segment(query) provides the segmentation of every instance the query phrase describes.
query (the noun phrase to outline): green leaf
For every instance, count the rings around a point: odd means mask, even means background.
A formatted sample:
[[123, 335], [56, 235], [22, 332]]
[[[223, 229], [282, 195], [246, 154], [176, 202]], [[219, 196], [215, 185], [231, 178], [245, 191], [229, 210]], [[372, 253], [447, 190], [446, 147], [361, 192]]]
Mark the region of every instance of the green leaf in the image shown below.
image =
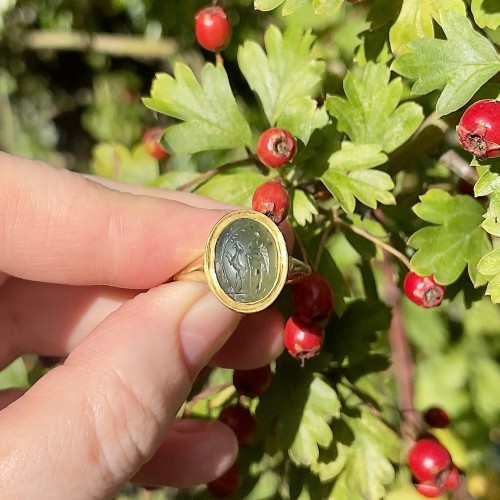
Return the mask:
[[289, 455], [292, 461], [297, 465], [301, 465], [310, 466], [318, 461], [319, 453], [319, 446], [324, 448], [328, 447], [332, 440], [333, 434], [328, 422], [333, 417], [338, 417], [340, 414], [340, 402], [336, 393], [329, 385], [316, 376], [311, 383], [309, 393], [295, 438], [292, 443], [289, 449]]
[[117, 143], [100, 143], [93, 148], [92, 153], [91, 171], [98, 175], [120, 181], [137, 184], [147, 184], [155, 180], [159, 174], [159, 168], [158, 161], [147, 152], [142, 144], [137, 146], [130, 150], [124, 145]]
[[[282, 14], [285, 16], [289, 15], [293, 13], [309, 1], [311, 0], [255, 0], [254, 5], [256, 10], [266, 11], [270, 11], [283, 4]], [[326, 15], [330, 16], [336, 13], [342, 5], [344, 0], [312, 0], [314, 10], [315, 14], [320, 15]]]
[[500, 189], [497, 189], [490, 197], [490, 202], [488, 206], [488, 209], [485, 215], [485, 219], [481, 226], [489, 233], [500, 238]]
[[469, 376], [468, 358], [463, 348], [449, 349], [443, 353], [436, 353], [436, 355], [421, 361], [416, 365], [415, 403], [417, 408], [427, 408], [431, 406], [438, 405], [449, 410], [450, 414], [461, 414], [470, 403], [469, 399], [463, 390]]
[[313, 0], [313, 5], [315, 14], [320, 15], [332, 16], [337, 12], [343, 4], [344, 0]]
[[390, 81], [390, 69], [384, 64], [376, 64], [369, 61], [360, 76], [349, 72], [344, 80], [344, 89], [347, 99], [336, 96], [328, 96], [326, 103], [327, 110], [338, 120], [338, 129], [346, 133], [353, 142], [368, 144], [378, 144], [384, 152], [391, 152], [408, 140], [422, 122], [424, 117], [421, 107], [412, 101], [399, 105], [403, 91], [401, 79], [397, 78]]
[[[255, 9], [263, 11], [269, 11], [274, 9], [286, 1], [287, 0], [255, 0], [254, 3]], [[304, 4], [306, 0], [303, 1]]]
[[236, 205], [247, 206], [251, 206], [251, 200], [256, 188], [269, 179], [260, 173], [249, 169], [250, 168], [242, 169], [238, 168], [222, 172], [215, 175], [195, 190], [197, 194], [223, 202]]
[[318, 214], [318, 209], [312, 196], [299, 189], [295, 189], [292, 194], [291, 209], [291, 213], [296, 222], [301, 226], [309, 225], [313, 220], [314, 216]]
[[28, 378], [28, 374], [26, 369], [26, 365], [21, 357], [19, 357], [2, 370], [0, 372], [0, 389], [5, 389], [17, 387], [18, 388], [25, 388], [29, 387]]
[[293, 100], [285, 107], [278, 120], [277, 125], [290, 131], [293, 135], [301, 140], [305, 144], [307, 144], [314, 130], [323, 128], [328, 122], [328, 116], [324, 107], [318, 108], [317, 101], [308, 96], [306, 96]]
[[404, 0], [401, 10], [397, 19], [390, 31], [390, 43], [393, 54], [399, 55], [407, 51], [407, 44], [413, 40], [419, 38], [434, 38], [434, 33], [433, 21], [442, 24], [441, 17], [441, 11], [452, 11], [465, 17], [466, 13], [465, 6], [462, 0]]
[[315, 38], [309, 32], [305, 33], [296, 28], [288, 28], [283, 35], [276, 26], [271, 25], [266, 31], [264, 39], [266, 51], [257, 43], [253, 41], [247, 41], [239, 48], [238, 55], [239, 66], [251, 89], [258, 95], [264, 111], [270, 124], [274, 125], [287, 106], [297, 99], [311, 96], [323, 77], [325, 66], [324, 62], [312, 58], [310, 51]]
[[482, 196], [486, 196], [491, 194], [497, 190], [500, 191], [500, 176], [496, 168], [486, 168], [474, 186], [474, 195], [477, 197]]
[[471, 377], [470, 381], [472, 400], [474, 406], [477, 412], [485, 421], [491, 425], [497, 424], [500, 418], [500, 399], [496, 397], [492, 397], [493, 394], [497, 394], [498, 388], [500, 385], [500, 366], [490, 358], [482, 358], [475, 363], [471, 363], [470, 369], [471, 371]]
[[347, 141], [342, 143], [341, 149], [332, 154], [329, 160], [329, 169], [320, 177], [330, 192], [336, 197], [344, 210], [350, 214], [354, 211], [357, 199], [371, 208], [376, 208], [378, 202], [385, 204], [391, 204], [395, 202], [394, 197], [390, 191], [394, 186], [392, 179], [387, 173], [376, 170], [369, 170], [374, 167], [383, 164], [387, 159], [386, 155], [380, 152], [380, 147], [376, 145], [362, 144], [357, 145]]
[[220, 149], [229, 149], [250, 146], [252, 141], [252, 133], [249, 125], [239, 109], [232, 92], [225, 69], [222, 65], [207, 64], [203, 67], [200, 84], [189, 67], [183, 64], [176, 64], [173, 77], [165, 73], [157, 74], [151, 89], [151, 97], [144, 100], [145, 105], [151, 109], [177, 119], [183, 122], [169, 127], [164, 135], [164, 139], [172, 151], [177, 154], [189, 154], [201, 151]]
[[395, 471], [389, 460], [400, 461], [401, 443], [397, 435], [378, 419], [364, 411], [360, 418], [349, 418], [347, 422], [355, 436], [346, 467], [346, 483], [350, 492], [360, 494], [364, 500], [377, 500], [385, 497], [385, 486], [393, 482], [395, 475]]
[[485, 231], [480, 227], [484, 210], [483, 206], [470, 196], [462, 195], [453, 196], [439, 189], [431, 189], [424, 195], [420, 197], [421, 202], [412, 209], [421, 219], [436, 225], [423, 228], [414, 233], [408, 241], [408, 245], [417, 249], [411, 260], [413, 270], [422, 275], [429, 275], [433, 274], [438, 282], [445, 285], [449, 284], [457, 280], [466, 266], [473, 284], [477, 286], [484, 284], [486, 280], [477, 271], [476, 267], [479, 259], [491, 249], [491, 243]]
[[164, 189], [169, 189], [173, 190], [178, 188], [184, 184], [200, 176], [198, 172], [169, 171], [162, 175], [156, 179], [151, 183], [152, 186], [157, 187]]
[[500, 9], [498, 9], [498, 3], [494, 0], [472, 0], [471, 8], [476, 24], [480, 27], [495, 30], [500, 26]]
[[389, 326], [391, 316], [389, 308], [380, 302], [374, 301], [369, 302], [358, 300], [351, 303], [343, 314], [341, 318], [337, 318], [328, 324], [325, 340], [324, 349], [333, 354], [335, 361], [344, 362], [345, 358], [349, 358], [349, 363], [352, 364], [364, 359], [369, 352], [371, 348], [370, 344], [376, 340], [376, 332], [387, 330]]
[[487, 295], [491, 296], [492, 302], [496, 303], [500, 303], [500, 248], [496, 248], [479, 260], [478, 265], [478, 271], [483, 275], [489, 278], [489, 282], [486, 291]]
[[451, 11], [441, 11], [442, 27], [448, 40], [423, 39], [412, 41], [409, 46], [413, 52], [400, 56], [392, 65], [393, 70], [405, 77], [416, 80], [412, 88], [414, 94], [423, 95], [435, 90], [444, 89], [436, 105], [436, 112], [439, 117], [450, 113], [465, 105], [478, 90], [484, 84], [500, 70], [500, 62], [495, 49], [491, 42], [474, 30], [470, 21], [465, 17]]

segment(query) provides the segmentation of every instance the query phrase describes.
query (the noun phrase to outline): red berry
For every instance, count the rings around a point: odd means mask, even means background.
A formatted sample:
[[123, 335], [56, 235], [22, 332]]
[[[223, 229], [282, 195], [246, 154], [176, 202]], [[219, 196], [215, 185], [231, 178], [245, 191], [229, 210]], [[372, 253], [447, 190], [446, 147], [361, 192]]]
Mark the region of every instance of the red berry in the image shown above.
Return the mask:
[[278, 225], [287, 217], [290, 206], [290, 202], [287, 190], [280, 182], [272, 181], [268, 181], [258, 187], [254, 193], [252, 200], [252, 209], [266, 215]]
[[309, 359], [318, 355], [323, 344], [325, 332], [323, 328], [320, 324], [307, 321], [293, 314], [288, 320], [285, 326], [284, 335], [284, 342], [287, 349], [291, 356], [299, 359], [303, 361]]
[[261, 162], [272, 168], [277, 168], [281, 167], [292, 160], [296, 152], [296, 140], [290, 132], [281, 128], [271, 128], [264, 131], [259, 137], [257, 145], [257, 154]]
[[424, 483], [430, 481], [435, 482], [440, 474], [448, 470], [452, 464], [451, 457], [448, 451], [440, 442], [433, 438], [422, 438], [417, 441], [409, 451], [408, 456], [408, 464], [414, 477], [420, 482]]
[[216, 498], [227, 498], [234, 494], [239, 487], [241, 482], [241, 478], [240, 471], [236, 463], [231, 468], [226, 471], [223, 475], [207, 484], [208, 491]]
[[254, 437], [256, 432], [256, 424], [254, 418], [248, 409], [238, 405], [232, 405], [234, 406], [229, 406], [223, 409], [219, 416], [219, 420], [231, 428], [236, 436], [240, 446], [244, 446], [250, 444]]
[[231, 26], [224, 10], [218, 6], [210, 6], [204, 8], [197, 13], [195, 17], [195, 35], [198, 42], [203, 48], [213, 52], [218, 52], [226, 48], [229, 43], [231, 36]]
[[162, 136], [165, 131], [165, 127], [156, 127], [147, 129], [142, 138], [142, 142], [146, 150], [150, 155], [159, 160], [162, 160], [169, 156], [169, 154], [163, 147], [160, 142]]
[[500, 156], [500, 101], [489, 99], [484, 99], [474, 103], [466, 109], [457, 127], [457, 131], [460, 142], [463, 148], [477, 157], [481, 159]]
[[246, 370], [235, 370], [233, 374], [233, 384], [240, 395], [246, 396], [252, 398], [258, 397], [265, 393], [271, 384], [272, 374], [270, 366], [268, 365], [256, 369]]
[[405, 277], [403, 283], [404, 292], [408, 298], [418, 305], [426, 308], [438, 306], [443, 300], [446, 287], [436, 283], [432, 275], [430, 276], [420, 276], [413, 272], [409, 272]]
[[448, 426], [449, 422], [449, 417], [446, 411], [441, 408], [437, 407], [430, 407], [424, 414], [424, 419], [427, 424], [432, 427], [437, 428], [444, 428]]
[[424, 496], [428, 498], [436, 498], [442, 495], [442, 491], [440, 487], [436, 484], [432, 482], [427, 483], [414, 483], [414, 486], [419, 493]]
[[332, 312], [333, 308], [334, 297], [331, 286], [325, 277], [321, 274], [317, 272], [313, 272], [307, 277], [293, 285], [292, 292], [295, 314], [307, 320], [320, 323], [328, 319]]

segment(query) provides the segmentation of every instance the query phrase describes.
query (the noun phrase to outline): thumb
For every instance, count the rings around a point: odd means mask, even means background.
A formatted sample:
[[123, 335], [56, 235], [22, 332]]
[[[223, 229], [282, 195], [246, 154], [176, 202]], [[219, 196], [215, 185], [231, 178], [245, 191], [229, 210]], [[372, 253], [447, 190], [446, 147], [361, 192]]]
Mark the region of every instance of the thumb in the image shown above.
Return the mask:
[[222, 305], [204, 284], [185, 281], [166, 284], [135, 297], [109, 316], [71, 353], [65, 364], [52, 370], [35, 384], [28, 392], [0, 413], [0, 424], [2, 465], [0, 469], [0, 498], [105, 498], [113, 495], [156, 450], [190, 390], [194, 377], [223, 344], [236, 327], [240, 316]]

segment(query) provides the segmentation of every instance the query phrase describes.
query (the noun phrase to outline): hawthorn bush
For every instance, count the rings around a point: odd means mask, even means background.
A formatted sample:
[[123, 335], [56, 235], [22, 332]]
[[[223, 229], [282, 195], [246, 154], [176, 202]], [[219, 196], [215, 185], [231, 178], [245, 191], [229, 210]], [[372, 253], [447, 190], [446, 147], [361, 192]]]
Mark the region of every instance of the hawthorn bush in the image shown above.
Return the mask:
[[[61, 0], [10, 0], [0, 5], [0, 117], [0, 147], [11, 153], [43, 159], [66, 168], [135, 183], [186, 191], [251, 208], [253, 193], [265, 182], [276, 180], [287, 189], [290, 202], [288, 220], [295, 231], [295, 256], [308, 262], [334, 293], [333, 315], [310, 328], [321, 333], [321, 351], [300, 363], [286, 352], [272, 365], [272, 376], [256, 398], [237, 394], [231, 370], [215, 369], [203, 373], [179, 416], [217, 418], [225, 408], [244, 408], [255, 423], [255, 434], [241, 450], [231, 476], [207, 488], [203, 485], [183, 492], [165, 488], [154, 493], [130, 484], [119, 498], [210, 498], [210, 492], [233, 492], [232, 498], [262, 499], [407, 500], [433, 496], [496, 499], [500, 497], [500, 226], [500, 161], [494, 152], [500, 132], [500, 115], [496, 104], [476, 120], [472, 134], [473, 147], [488, 132], [488, 152], [476, 158], [462, 149], [456, 129], [466, 108], [482, 99], [500, 99], [500, 4], [495, 0], [230, 0], [215, 2], [228, 16], [231, 37], [222, 53], [201, 48], [195, 37], [195, 15], [212, 2], [201, 0], [120, 0], [72, 2]], [[296, 152], [276, 169], [261, 161], [257, 144], [262, 133], [271, 128], [285, 129], [296, 141]], [[47, 362], [26, 355], [1, 373], [0, 386], [29, 385], [51, 367]], [[409, 272], [438, 286], [443, 296], [404, 295], [403, 282]], [[287, 318], [294, 314], [293, 292], [287, 286], [277, 302]], [[427, 409], [432, 408], [447, 424], [429, 428]], [[426, 452], [439, 466], [421, 471]]]

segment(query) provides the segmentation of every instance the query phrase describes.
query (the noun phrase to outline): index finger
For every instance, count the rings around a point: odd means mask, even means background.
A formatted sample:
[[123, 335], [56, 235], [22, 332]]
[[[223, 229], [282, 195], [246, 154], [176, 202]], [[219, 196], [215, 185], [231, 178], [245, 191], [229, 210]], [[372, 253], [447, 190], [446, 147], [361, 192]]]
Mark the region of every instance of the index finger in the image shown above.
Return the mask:
[[57, 169], [44, 163], [14, 157], [0, 152], [0, 272], [30, 280], [69, 284], [103, 284], [129, 288], [149, 288], [167, 280], [180, 269], [201, 255], [210, 230], [226, 211], [220, 203], [220, 208], [208, 209], [196, 207], [177, 201], [122, 192], [107, 187], [69, 171]]

